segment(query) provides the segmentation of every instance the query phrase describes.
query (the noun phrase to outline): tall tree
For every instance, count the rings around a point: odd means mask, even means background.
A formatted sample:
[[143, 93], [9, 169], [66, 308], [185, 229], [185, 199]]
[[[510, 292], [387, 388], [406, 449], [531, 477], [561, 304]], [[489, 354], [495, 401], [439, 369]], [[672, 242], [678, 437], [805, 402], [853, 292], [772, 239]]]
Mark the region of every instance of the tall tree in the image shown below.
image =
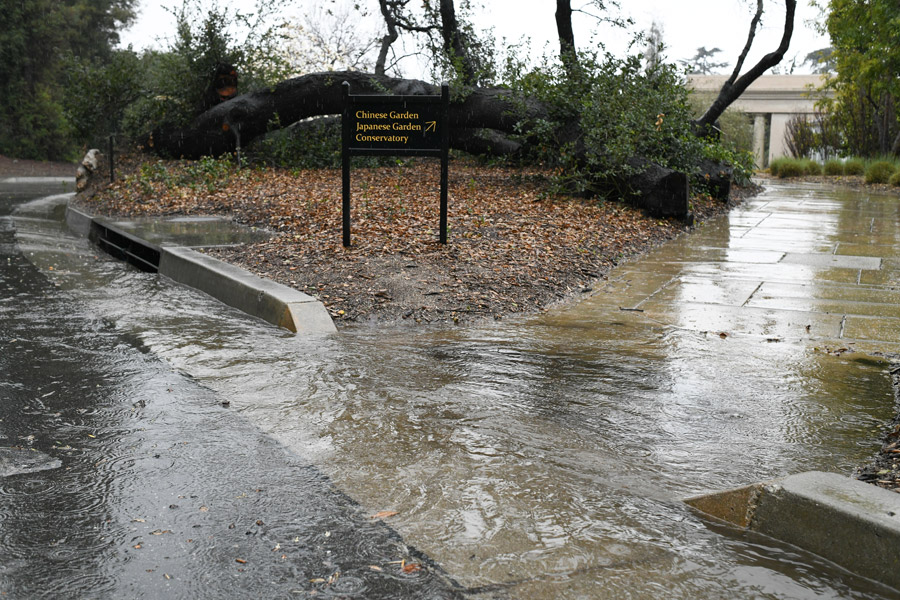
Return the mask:
[[900, 155], [900, 125], [896, 108], [900, 92], [900, 5], [894, 0], [831, 0], [826, 25], [833, 47], [832, 56], [836, 72], [829, 80], [827, 86], [834, 90], [835, 97], [829, 108], [851, 151], [856, 154], [869, 155], [890, 153]]
[[557, 0], [556, 7], [555, 17], [560, 48], [560, 59], [569, 77], [572, 78], [577, 74], [578, 62], [576, 51], [574, 32], [572, 22], [572, 15], [571, 0]]
[[778, 47], [773, 51], [766, 54], [751, 68], [745, 74], [740, 75], [743, 66], [755, 38], [756, 32], [763, 15], [763, 0], [757, 0], [756, 11], [752, 19], [746, 43], [737, 61], [733, 71], [723, 85], [717, 97], [703, 115], [695, 121], [695, 131], [702, 136], [708, 135], [717, 119], [721, 116], [725, 109], [741, 96], [747, 87], [767, 71], [779, 63], [783, 58], [789, 46], [792, 35], [797, 2], [793, 0], [785, 0], [785, 16], [782, 37]]
[[62, 84], [62, 57], [69, 53], [101, 62], [109, 57], [113, 46], [118, 42], [117, 29], [130, 21], [134, 16], [133, 7], [136, 0], [30, 0], [26, 2], [7, 2], [0, 14], [0, 93], [0, 153], [26, 158], [49, 159], [65, 158], [72, 150], [69, 125], [66, 120], [61, 101], [64, 91]]
[[728, 62], [715, 62], [713, 57], [722, 51], [718, 47], [710, 49], [703, 46], [697, 49], [697, 53], [692, 58], [678, 61], [687, 69], [688, 73], [692, 74], [711, 75], [717, 70], [727, 66]]

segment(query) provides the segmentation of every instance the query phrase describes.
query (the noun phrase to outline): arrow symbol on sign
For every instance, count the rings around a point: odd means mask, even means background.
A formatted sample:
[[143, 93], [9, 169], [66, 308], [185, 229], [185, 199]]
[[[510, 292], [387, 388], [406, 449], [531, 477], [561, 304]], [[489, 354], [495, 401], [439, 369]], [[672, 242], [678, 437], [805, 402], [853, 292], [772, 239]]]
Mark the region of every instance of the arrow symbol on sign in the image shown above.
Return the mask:
[[429, 121], [431, 122], [426, 122], [427, 128], [426, 126], [425, 132], [436, 130], [436, 121]]

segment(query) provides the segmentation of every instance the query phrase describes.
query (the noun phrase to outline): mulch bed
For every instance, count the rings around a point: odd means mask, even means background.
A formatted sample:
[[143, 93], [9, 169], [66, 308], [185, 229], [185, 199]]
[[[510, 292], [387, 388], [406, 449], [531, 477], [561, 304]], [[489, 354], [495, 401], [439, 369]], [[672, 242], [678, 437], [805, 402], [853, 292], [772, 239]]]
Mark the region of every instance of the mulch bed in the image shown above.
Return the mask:
[[[376, 322], [457, 323], [538, 311], [585, 292], [615, 265], [691, 229], [676, 219], [655, 219], [625, 204], [549, 194], [549, 169], [487, 166], [471, 160], [455, 159], [450, 167], [449, 244], [438, 242], [439, 161], [423, 158], [387, 167], [353, 169], [352, 247], [341, 245], [341, 171], [329, 169], [295, 171], [248, 168], [228, 172], [227, 180], [196, 180], [197, 164], [132, 156], [119, 160], [119, 180], [111, 186], [102, 181], [78, 200], [95, 214], [137, 215], [227, 215], [235, 221], [275, 232], [270, 240], [237, 248], [207, 250], [211, 255], [319, 298], [340, 325]], [[700, 196], [693, 201], [697, 223], [728, 210], [728, 204]], [[186, 169], [194, 169], [193, 184], [183, 174]], [[755, 190], [739, 190], [732, 202]]]

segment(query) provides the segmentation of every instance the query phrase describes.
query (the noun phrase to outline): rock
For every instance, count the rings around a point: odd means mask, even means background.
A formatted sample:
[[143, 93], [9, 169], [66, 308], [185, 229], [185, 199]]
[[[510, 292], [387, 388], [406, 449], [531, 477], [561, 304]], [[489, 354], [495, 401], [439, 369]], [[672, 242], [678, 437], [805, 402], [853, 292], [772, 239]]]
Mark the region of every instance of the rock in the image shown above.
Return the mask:
[[696, 180], [698, 187], [703, 188], [714, 198], [725, 202], [729, 199], [733, 177], [734, 168], [729, 165], [705, 158], [698, 166], [700, 170]]
[[633, 166], [639, 166], [639, 171], [628, 179], [628, 187], [633, 193], [632, 203], [637, 206], [646, 210], [654, 217], [675, 217], [687, 221], [691, 221], [690, 206], [690, 184], [687, 174], [670, 169], [648, 161], [641, 161]]
[[76, 172], [76, 190], [80, 192], [86, 188], [92, 176], [99, 169], [100, 165], [101, 155], [99, 149], [91, 149], [86, 154]]

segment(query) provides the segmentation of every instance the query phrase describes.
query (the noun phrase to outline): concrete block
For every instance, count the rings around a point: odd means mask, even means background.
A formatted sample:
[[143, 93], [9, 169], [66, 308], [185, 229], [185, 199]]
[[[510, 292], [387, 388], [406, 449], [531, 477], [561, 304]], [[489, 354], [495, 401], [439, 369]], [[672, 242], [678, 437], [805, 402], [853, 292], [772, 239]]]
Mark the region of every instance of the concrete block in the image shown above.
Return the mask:
[[65, 217], [67, 225], [71, 231], [80, 236], [84, 237], [88, 237], [90, 233], [92, 218], [89, 214], [67, 205]]
[[851, 571], [900, 590], [900, 494], [834, 473], [806, 472], [781, 479], [740, 488], [686, 499], [686, 503], [711, 516], [797, 546], [829, 560]]

